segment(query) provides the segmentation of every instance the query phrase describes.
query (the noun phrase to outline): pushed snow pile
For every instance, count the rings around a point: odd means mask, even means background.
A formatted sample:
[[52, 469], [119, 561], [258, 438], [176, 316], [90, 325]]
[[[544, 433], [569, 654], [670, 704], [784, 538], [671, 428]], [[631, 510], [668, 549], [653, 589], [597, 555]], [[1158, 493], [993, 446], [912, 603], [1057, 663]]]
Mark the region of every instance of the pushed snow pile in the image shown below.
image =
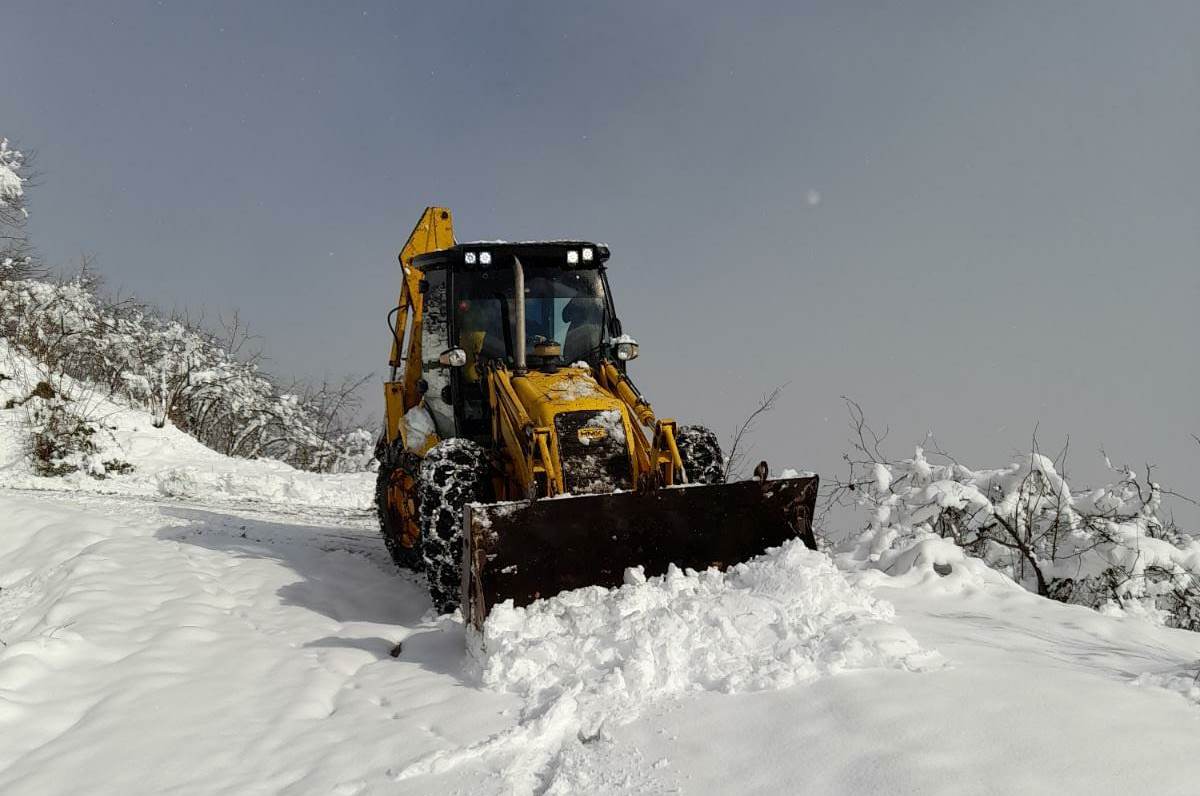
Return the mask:
[[741, 692], [784, 688], [852, 669], [883, 668], [914, 671], [941, 666], [941, 655], [922, 650], [908, 632], [892, 623], [892, 606], [849, 584], [825, 556], [794, 542], [725, 573], [671, 570], [664, 576], [645, 579], [640, 569], [627, 571], [626, 584], [618, 589], [584, 588], [517, 609], [509, 603], [495, 607], [486, 622], [479, 652], [482, 680], [488, 686], [522, 695], [527, 702], [518, 725], [470, 748], [433, 754], [398, 772], [397, 779], [444, 773], [482, 758], [498, 760], [509, 789], [516, 793], [636, 792], [652, 788], [652, 780], [616, 783], [595, 780], [593, 758], [602, 752], [609, 728], [627, 724], [658, 700], [692, 692]]
[[823, 675], [858, 668], [923, 669], [939, 656], [924, 652], [906, 631], [892, 624], [892, 606], [849, 584], [825, 555], [809, 551], [798, 541], [726, 572], [670, 570], [665, 576], [646, 579], [640, 569], [626, 571], [626, 585], [614, 590], [593, 587], [577, 590], [518, 609], [507, 603], [494, 608], [484, 627], [482, 678], [486, 684], [532, 697], [539, 703], [575, 688], [621, 711], [632, 708], [649, 699], [696, 690], [735, 692], [785, 688]]

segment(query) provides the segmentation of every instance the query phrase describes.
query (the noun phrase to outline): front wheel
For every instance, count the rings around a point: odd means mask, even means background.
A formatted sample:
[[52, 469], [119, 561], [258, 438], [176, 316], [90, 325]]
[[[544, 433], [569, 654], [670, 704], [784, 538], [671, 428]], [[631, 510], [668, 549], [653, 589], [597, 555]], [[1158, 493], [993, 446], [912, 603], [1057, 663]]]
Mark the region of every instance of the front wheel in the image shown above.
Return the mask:
[[422, 540], [421, 549], [433, 604], [440, 613], [448, 613], [458, 607], [460, 601], [463, 540], [462, 536], [463, 514], [466, 506], [473, 502], [491, 502], [492, 486], [490, 456], [480, 445], [465, 439], [449, 439], [431, 448], [421, 463], [418, 487], [418, 519]]
[[375, 502], [382, 535], [389, 553], [397, 566], [414, 571], [422, 571], [424, 564], [420, 549], [420, 538], [413, 534], [411, 523], [415, 511], [409, 486], [416, 477], [419, 461], [414, 455], [404, 449], [403, 443], [398, 439], [390, 445], [381, 441], [376, 451], [379, 466], [375, 494]]

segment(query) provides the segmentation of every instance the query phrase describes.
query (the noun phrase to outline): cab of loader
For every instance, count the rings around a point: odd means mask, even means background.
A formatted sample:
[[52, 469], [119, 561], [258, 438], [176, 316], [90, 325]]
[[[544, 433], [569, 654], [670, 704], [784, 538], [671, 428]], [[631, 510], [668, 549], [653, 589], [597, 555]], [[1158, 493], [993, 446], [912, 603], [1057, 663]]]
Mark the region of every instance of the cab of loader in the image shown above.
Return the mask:
[[[611, 341], [621, 334], [606, 276], [609, 248], [583, 240], [523, 243], [466, 243], [415, 257], [413, 265], [423, 273], [422, 379], [425, 385], [424, 400], [441, 438], [462, 437], [483, 442], [491, 433], [481, 374], [486, 362], [500, 362], [511, 369], [518, 367], [518, 300], [515, 294], [514, 269], [518, 261], [523, 272], [525, 339], [529, 368], [546, 369], [583, 362], [595, 370], [604, 359], [613, 359]], [[559, 351], [539, 357], [538, 352], [552, 351], [555, 343]]]

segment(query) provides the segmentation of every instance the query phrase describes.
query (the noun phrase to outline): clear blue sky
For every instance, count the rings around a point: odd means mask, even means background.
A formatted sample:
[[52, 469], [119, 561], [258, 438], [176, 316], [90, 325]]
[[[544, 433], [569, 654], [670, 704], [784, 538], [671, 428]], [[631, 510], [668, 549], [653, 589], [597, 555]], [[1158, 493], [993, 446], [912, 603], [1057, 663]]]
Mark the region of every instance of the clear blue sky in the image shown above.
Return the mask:
[[791, 385], [755, 440], [773, 466], [838, 469], [847, 429], [839, 395], [853, 395], [903, 452], [932, 429], [944, 446], [976, 466], [1001, 464], [1026, 446], [1036, 424], [1048, 449], [1071, 437], [1076, 468], [1094, 481], [1101, 444], [1118, 461], [1158, 463], [1167, 482], [1199, 493], [1200, 371], [1197, 366], [1200, 292], [1200, 5], [1185, 2], [873, 3], [413, 3], [9, 2], [0, 16], [0, 133], [38, 152], [44, 183], [33, 193], [31, 230], [43, 255], [60, 265], [92, 253], [111, 283], [168, 307], [239, 309], [264, 339], [276, 372], [303, 376], [384, 370], [388, 343], [384, 320], [398, 287], [396, 253], [424, 205], [452, 206], [461, 239], [583, 236], [611, 244], [614, 291], [626, 326], [644, 345], [635, 378], [662, 414], [706, 422], [726, 436], [762, 393], [784, 381]]

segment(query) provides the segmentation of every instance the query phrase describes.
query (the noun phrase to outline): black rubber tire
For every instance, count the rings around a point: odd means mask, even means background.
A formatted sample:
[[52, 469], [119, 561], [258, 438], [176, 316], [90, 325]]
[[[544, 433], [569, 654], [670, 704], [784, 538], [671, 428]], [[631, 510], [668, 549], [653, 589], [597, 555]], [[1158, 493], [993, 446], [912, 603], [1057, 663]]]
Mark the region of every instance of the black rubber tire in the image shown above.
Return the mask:
[[416, 546], [408, 547], [402, 543], [403, 519], [400, 513], [388, 505], [387, 495], [393, 476], [400, 470], [406, 471], [411, 476], [416, 477], [420, 462], [417, 457], [405, 449], [398, 438], [390, 447], [382, 442], [376, 447], [376, 454], [379, 464], [375, 493], [375, 503], [383, 540], [392, 559], [398, 567], [417, 572], [424, 570], [420, 541]]
[[441, 442], [429, 451], [421, 463], [418, 485], [418, 517], [422, 538], [422, 550], [432, 603], [439, 613], [449, 613], [459, 606], [461, 587], [461, 569], [463, 554], [462, 528], [464, 507], [471, 502], [491, 502], [493, 498], [492, 469], [488, 452], [477, 444], [465, 439], [452, 439]]
[[718, 484], [725, 483], [725, 463], [717, 435], [706, 427], [695, 425], [677, 427], [676, 442], [690, 484]]

